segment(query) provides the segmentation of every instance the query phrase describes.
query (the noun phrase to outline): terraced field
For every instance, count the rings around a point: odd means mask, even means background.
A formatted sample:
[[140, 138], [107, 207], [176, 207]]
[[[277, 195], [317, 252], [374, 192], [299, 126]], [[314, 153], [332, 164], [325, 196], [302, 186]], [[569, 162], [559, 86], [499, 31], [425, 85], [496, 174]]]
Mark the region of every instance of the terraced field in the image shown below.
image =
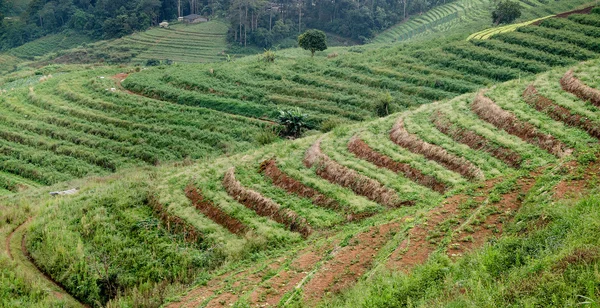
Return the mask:
[[[596, 178], [599, 164], [590, 165], [598, 153], [600, 89], [596, 76], [600, 60], [578, 64], [571, 70], [563, 67], [532, 78], [510, 81], [488, 90], [467, 94], [359, 125], [341, 126], [328, 133], [291, 141], [282, 141], [246, 153], [188, 164], [138, 170], [106, 178], [94, 178], [53, 187], [81, 186], [77, 195], [54, 199], [44, 198], [47, 206], [34, 212], [37, 217], [28, 226], [25, 248], [38, 266], [82, 303], [141, 304], [146, 297], [154, 305], [175, 294], [186, 294], [168, 307], [219, 307], [225, 305], [255, 306], [300, 304], [307, 305], [356, 306], [356, 292], [342, 298], [330, 298], [351, 288], [356, 282], [386, 270], [415, 271], [443, 257], [458, 262], [493, 237], [524, 232], [515, 225], [536, 226], [538, 216], [526, 216], [538, 207], [564, 197], [564, 191], [583, 194], [586, 190], [578, 181]], [[560, 303], [578, 303], [580, 298], [563, 298]], [[195, 281], [197, 286], [185, 293], [184, 289]], [[8, 197], [7, 204], [20, 200]], [[96, 271], [104, 265], [106, 272]], [[452, 297], [436, 299], [454, 301]], [[508, 299], [500, 297], [498, 304]]]
[[22, 59], [32, 60], [36, 57], [42, 56], [52, 52], [55, 52], [61, 50], [73, 48], [89, 42], [90, 40], [87, 36], [75, 33], [62, 34], [52, 34], [33, 41], [12, 49], [7, 53], [9, 54]]
[[[438, 33], [442, 36], [461, 34], [467, 32], [471, 32], [475, 29], [488, 27], [490, 23], [490, 13], [492, 9], [489, 1], [469, 0], [458, 0], [435, 8], [418, 16], [411, 17], [407, 21], [399, 23], [378, 35], [373, 39], [373, 43], [390, 43], [430, 37], [432, 33]], [[525, 21], [538, 19], [550, 15], [570, 10], [580, 5], [594, 4], [584, 0], [570, 1], [551, 1], [524, 0], [519, 2], [523, 10], [523, 15], [521, 19]], [[468, 30], [464, 29], [465, 25], [470, 28]], [[511, 25], [507, 28], [517, 28]], [[496, 28], [490, 29], [481, 31], [490, 31]]]
[[[0, 97], [3, 132], [0, 137], [1, 148], [0, 183], [4, 193], [20, 191], [23, 187], [53, 184], [89, 175], [104, 175], [126, 167], [157, 164], [186, 159], [198, 159], [236, 153], [262, 145], [265, 136], [272, 141], [278, 109], [299, 107], [308, 114], [310, 128], [327, 131], [342, 124], [374, 119], [376, 107], [388, 91], [392, 98], [389, 108], [394, 112], [476, 91], [495, 82], [522, 78], [546, 71], [555, 66], [566, 66], [598, 56], [600, 41], [595, 32], [599, 28], [588, 23], [599, 19], [600, 15], [572, 15], [564, 28], [551, 19], [536, 26], [523, 27], [514, 32], [497, 35], [489, 40], [475, 40], [452, 43], [438, 49], [418, 45], [410, 50], [396, 47], [358, 54], [350, 52], [333, 59], [322, 57], [309, 62], [281, 56], [274, 65], [250, 59], [228, 63], [173, 65], [141, 70], [89, 66], [80, 72], [56, 71], [54, 75], [20, 75], [9, 78], [5, 84], [9, 91]], [[577, 23], [579, 16], [584, 16], [586, 24]]]
[[[319, 128], [340, 121], [352, 122], [373, 118], [376, 104], [381, 100], [382, 92], [389, 92], [392, 97], [391, 109], [397, 111], [432, 101], [450, 98], [473, 91], [497, 81], [505, 81], [543, 72], [555, 66], [562, 66], [597, 57], [598, 51], [594, 45], [600, 42], [597, 37], [578, 32], [576, 28], [566, 29], [547, 28], [543, 22], [541, 26], [522, 27], [517, 32], [500, 34], [487, 41], [477, 40], [451, 43], [439, 48], [433, 48], [428, 44], [416, 45], [407, 50], [401, 46], [355, 54], [351, 51], [338, 58], [330, 59], [322, 57], [313, 61], [298, 61], [297, 57], [286, 57], [284, 53], [275, 64], [263, 63], [251, 60], [216, 64], [185, 66], [175, 66], [151, 69], [131, 75], [124, 81], [123, 86], [134, 93], [175, 103], [204, 107], [242, 116], [274, 120], [278, 108], [301, 107], [311, 116], [313, 128]], [[585, 16], [595, 20], [599, 16]]]
[[163, 61], [169, 60], [179, 63], [196, 63], [220, 61], [225, 60], [228, 47], [226, 40], [228, 24], [218, 20], [213, 20], [208, 22], [196, 24], [174, 24], [167, 28], [156, 27], [146, 31], [136, 33], [114, 40], [102, 41], [89, 44], [83, 47], [59, 52], [58, 56], [47, 60], [56, 63], [95, 63], [99, 62], [112, 63], [122, 63], [145, 64], [148, 59], [155, 59]]

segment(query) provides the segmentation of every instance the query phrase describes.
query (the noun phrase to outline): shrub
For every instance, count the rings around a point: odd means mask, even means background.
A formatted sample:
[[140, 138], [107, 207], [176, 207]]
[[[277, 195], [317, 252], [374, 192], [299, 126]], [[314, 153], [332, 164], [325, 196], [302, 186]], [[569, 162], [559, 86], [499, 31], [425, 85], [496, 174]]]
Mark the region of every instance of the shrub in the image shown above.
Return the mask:
[[301, 135], [304, 130], [308, 128], [307, 119], [307, 115], [301, 112], [300, 107], [295, 109], [285, 110], [279, 110], [278, 122], [285, 128], [281, 132], [283, 136], [297, 138]]
[[161, 61], [157, 59], [148, 59], [146, 62], [146, 66], [157, 66], [161, 64]]

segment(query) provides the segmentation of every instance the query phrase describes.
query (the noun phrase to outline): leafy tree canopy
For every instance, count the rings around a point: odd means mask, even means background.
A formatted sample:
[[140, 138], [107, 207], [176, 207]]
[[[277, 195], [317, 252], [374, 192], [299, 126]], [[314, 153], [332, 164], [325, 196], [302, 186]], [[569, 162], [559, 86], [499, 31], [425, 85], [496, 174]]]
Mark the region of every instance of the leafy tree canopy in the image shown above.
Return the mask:
[[323, 51], [327, 49], [326, 40], [326, 36], [324, 32], [319, 30], [312, 29], [305, 32], [298, 37], [298, 43], [300, 47], [306, 50], [311, 50], [311, 56], [314, 56], [315, 51]]
[[522, 8], [518, 2], [509, 0], [501, 0], [497, 5], [495, 9], [492, 13], [492, 18], [494, 23], [497, 24], [510, 23], [512, 22], [521, 16], [521, 10]]

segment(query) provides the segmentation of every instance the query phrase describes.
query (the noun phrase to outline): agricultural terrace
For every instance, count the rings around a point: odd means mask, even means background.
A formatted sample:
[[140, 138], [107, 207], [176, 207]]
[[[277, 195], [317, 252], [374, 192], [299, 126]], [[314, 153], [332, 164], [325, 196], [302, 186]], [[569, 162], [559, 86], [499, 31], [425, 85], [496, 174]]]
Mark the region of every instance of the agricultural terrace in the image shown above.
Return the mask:
[[[490, 12], [492, 7], [489, 1], [471, 0], [458, 0], [434, 8], [429, 11], [419, 15], [411, 17], [406, 21], [400, 23], [379, 34], [373, 39], [373, 43], [390, 43], [411, 40], [421, 38], [429, 38], [430, 34], [437, 33], [443, 36], [447, 36], [450, 34], [459, 34], [470, 33], [475, 29], [488, 27], [490, 22]], [[518, 1], [523, 9], [523, 13], [520, 20], [526, 21], [541, 18], [553, 14], [570, 10], [582, 5], [593, 5], [589, 1], [583, 0], [568, 1], [564, 0], [558, 1], [521, 0], [523, 1]], [[490, 31], [497, 28], [492, 28], [481, 31]]]
[[[137, 169], [106, 178], [94, 178], [53, 186], [57, 189], [78, 185], [81, 189], [77, 195], [44, 200], [9, 197], [6, 204], [28, 205], [34, 219], [28, 224], [24, 250], [31, 255], [36, 265], [82, 303], [93, 305], [154, 305], [180, 294], [168, 307], [238, 305], [304, 305], [361, 306], [373, 301], [378, 308], [386, 305], [375, 296], [377, 286], [390, 293], [396, 306], [407, 300], [425, 305], [433, 300], [449, 304], [457, 300], [480, 304], [490, 299], [482, 294], [497, 293], [497, 274], [482, 277], [464, 273], [465, 262], [481, 258], [470, 253], [492, 237], [505, 234], [514, 241], [502, 245], [519, 245], [523, 234], [566, 224], [569, 218], [571, 229], [565, 229], [542, 251], [559, 255], [536, 265], [546, 269], [561, 265], [561, 256], [586, 243], [572, 241], [591, 224], [579, 217], [544, 210], [548, 207], [558, 210], [553, 201], [566, 197], [565, 192], [584, 193], [583, 182], [597, 175], [598, 164], [591, 165], [599, 151], [597, 129], [600, 122], [600, 86], [596, 78], [600, 64], [598, 60], [579, 64], [572, 70], [562, 67], [534, 77], [506, 82], [488, 90], [463, 95], [365, 123], [335, 127], [332, 132], [291, 141], [281, 141], [245, 153], [182, 165], [164, 166], [154, 169]], [[565, 286], [553, 304], [574, 304], [582, 300], [576, 294], [588, 286], [574, 274], [552, 278]], [[410, 287], [402, 282], [409, 278], [400, 274], [350, 289], [358, 279], [389, 270], [416, 271], [417, 286], [436, 285], [435, 289]], [[36, 108], [34, 95], [50, 95], [65, 102], [55, 110], [75, 110], [67, 95], [57, 83], [54, 94], [44, 86], [26, 94], [32, 102], [18, 109]], [[514, 297], [494, 296], [493, 303], [534, 303], [544, 306], [551, 297], [530, 294]], [[501, 270], [520, 271], [539, 256], [532, 254], [526, 263], [511, 262], [514, 251], [499, 250], [495, 255], [508, 265]], [[450, 295], [439, 274], [474, 290], [457, 298]], [[26, 219], [22, 214], [13, 220], [0, 219], [4, 230], [14, 228]], [[94, 91], [98, 73], [76, 92]], [[503, 284], [519, 286], [531, 277], [521, 275]], [[592, 264], [574, 271], [588, 278], [594, 271]], [[599, 245], [597, 236], [585, 236], [589, 244]], [[577, 207], [577, 213], [594, 213], [590, 207]], [[401, 284], [400, 290], [389, 286], [393, 280]], [[125, 94], [106, 92], [106, 99]], [[140, 96], [138, 104], [153, 102]], [[547, 217], [547, 224], [540, 224], [539, 217]], [[330, 297], [344, 291], [345, 297]], [[539, 231], [544, 239], [549, 231]], [[443, 265], [446, 271], [434, 271]]]
[[11, 49], [6, 53], [22, 59], [32, 60], [36, 57], [44, 56], [44, 55], [61, 50], [73, 48], [89, 42], [91, 39], [84, 35], [76, 33], [62, 33], [58, 34], [54, 34], [48, 35], [15, 48]]
[[101, 61], [112, 63], [121, 63], [125, 62], [143, 64], [150, 59], [155, 59], [163, 61], [168, 60], [180, 63], [196, 63], [221, 61], [226, 59], [228, 46], [226, 40], [228, 24], [218, 20], [212, 20], [208, 22], [193, 24], [183, 24], [175, 23], [166, 28], [155, 27], [147, 31], [139, 32], [113, 40], [103, 41], [87, 44], [81, 47], [58, 52], [56, 57], [53, 57], [51, 61], [57, 63], [95, 63]]
[[104, 175], [126, 167], [156, 164], [185, 159], [197, 159], [240, 152], [273, 141], [278, 110], [299, 107], [308, 114], [310, 128], [328, 131], [342, 124], [374, 119], [378, 116], [373, 112], [389, 91], [392, 99], [389, 109], [394, 112], [431, 102], [448, 99], [479, 90], [496, 82], [522, 78], [546, 71], [555, 66], [566, 66], [598, 56], [600, 41], [594, 21], [600, 20], [597, 14], [583, 15], [577, 14], [557, 23], [554, 19], [545, 20], [538, 26], [523, 27], [514, 32], [495, 35], [489, 40], [460, 41], [433, 49], [427, 44], [418, 44], [410, 48], [399, 46], [374, 51], [348, 52], [334, 58], [319, 57], [299, 62], [297, 57], [281, 57], [271, 64], [250, 57], [240, 61], [208, 64], [167, 65], [140, 70], [89, 66], [83, 71], [58, 71], [52, 76], [51, 69], [6, 78], [0, 98], [3, 120], [0, 185], [4, 193], [18, 191], [23, 187], [53, 184], [89, 175]]
[[48, 185], [92, 174], [109, 174], [121, 168], [148, 164], [153, 165], [163, 161], [203, 158], [248, 149], [256, 146], [255, 136], [273, 124], [267, 122], [227, 114], [197, 107], [176, 105], [118, 91], [114, 87], [127, 75], [116, 75], [123, 71], [117, 68], [89, 68], [81, 71], [54, 75], [33, 86], [17, 88], [0, 96], [2, 122], [0, 187], [4, 190], [18, 191], [22, 185], [27, 186]]
[[[310, 116], [312, 128], [325, 129], [332, 127], [332, 123], [362, 121], [376, 116], [372, 111], [387, 91], [392, 96], [391, 109], [397, 111], [438, 100], [448, 99], [462, 94], [476, 91], [495, 82], [521, 78], [546, 71], [555, 66], [566, 66], [598, 56], [600, 39], [590, 30], [599, 28], [585, 24], [578, 24], [585, 32], [579, 31], [579, 26], [558, 29], [549, 27], [544, 22], [539, 26], [522, 27], [515, 32], [495, 35], [489, 40], [475, 40], [450, 43], [442, 47], [432, 48], [432, 43], [415, 44], [409, 47], [397, 46], [368, 51], [354, 48], [335, 58], [325, 58], [325, 53], [313, 60], [300, 61], [298, 56], [287, 56], [285, 52], [271, 64], [252, 57], [230, 63], [184, 65], [175, 65], [149, 69], [129, 75], [122, 85], [128, 90], [143, 96], [179, 104], [208, 108], [227, 113], [253, 118], [274, 120], [278, 109], [300, 107]], [[571, 15], [584, 16], [590, 20], [600, 20], [600, 15]]]

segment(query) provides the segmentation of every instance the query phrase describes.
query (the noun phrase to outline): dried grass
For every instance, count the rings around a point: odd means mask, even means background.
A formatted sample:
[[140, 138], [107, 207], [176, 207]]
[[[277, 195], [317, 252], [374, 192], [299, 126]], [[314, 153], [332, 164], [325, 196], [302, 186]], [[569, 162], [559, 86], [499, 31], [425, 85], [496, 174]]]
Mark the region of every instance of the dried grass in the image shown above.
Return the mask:
[[248, 208], [254, 211], [261, 216], [268, 217], [279, 223], [286, 225], [291, 231], [300, 233], [305, 238], [309, 236], [312, 231], [311, 228], [306, 220], [290, 209], [283, 208], [278, 204], [271, 200], [252, 190], [243, 187], [240, 182], [235, 179], [235, 167], [231, 167], [226, 173], [223, 179], [223, 185], [229, 195]]
[[362, 140], [356, 136], [353, 136], [348, 144], [348, 150], [359, 158], [366, 160], [379, 167], [388, 169], [396, 173], [402, 173], [407, 178], [421, 185], [428, 187], [433, 190], [442, 194], [445, 192], [446, 188], [445, 184], [439, 181], [435, 178], [431, 176], [425, 175], [419, 170], [414, 168], [407, 164], [394, 161], [393, 159], [372, 149]]
[[523, 92], [523, 97], [526, 102], [537, 110], [546, 114], [555, 120], [560, 121], [568, 125], [580, 128], [584, 130], [594, 137], [600, 139], [600, 125], [583, 116], [576, 114], [572, 114], [570, 110], [555, 103], [551, 100], [539, 94], [535, 86], [531, 85]]
[[531, 124], [520, 120], [513, 114], [504, 110], [494, 103], [492, 100], [485, 96], [482, 90], [477, 95], [471, 107], [472, 110], [482, 119], [505, 131], [522, 139], [527, 142], [537, 146], [559, 157], [562, 157], [573, 152], [563, 143], [550, 134], [544, 134], [540, 132]]
[[357, 194], [365, 197], [380, 204], [390, 207], [398, 207], [404, 205], [412, 205], [414, 202], [406, 201], [401, 201], [395, 191], [386, 187], [377, 181], [360, 174], [355, 171], [341, 165], [331, 159], [322, 152], [320, 146], [320, 139], [310, 147], [305, 154], [304, 163], [309, 168], [316, 166], [316, 174], [334, 184], [349, 188]]
[[446, 150], [439, 146], [428, 143], [420, 139], [415, 135], [411, 134], [405, 129], [403, 119], [399, 118], [390, 132], [390, 138], [392, 141], [400, 146], [405, 148], [414, 153], [422, 155], [428, 159], [435, 161], [448, 169], [458, 173], [469, 179], [483, 179], [484, 177], [483, 173], [480, 169], [464, 158], [458, 157], [447, 152]]
[[497, 145], [492, 142], [485, 137], [478, 134], [473, 131], [455, 125], [449, 121], [446, 115], [439, 111], [432, 114], [432, 121], [438, 130], [452, 138], [455, 141], [466, 145], [475, 150], [486, 152], [514, 168], [518, 168], [522, 161], [521, 156], [517, 153], [509, 148]]
[[169, 232], [176, 233], [182, 235], [185, 241], [191, 243], [199, 243], [203, 241], [203, 237], [202, 233], [193, 226], [179, 217], [173, 215], [169, 213], [167, 209], [161, 204], [156, 196], [150, 195], [148, 199], [148, 205], [153, 209], [155, 213], [165, 226]]
[[574, 77], [573, 70], [569, 70], [560, 80], [560, 83], [563, 89], [575, 95], [581, 99], [590, 102], [596, 106], [600, 107], [600, 90], [590, 87], [586, 85], [581, 81], [578, 78]]
[[232, 217], [216, 206], [210, 201], [205, 199], [201, 191], [192, 184], [189, 184], [185, 190], [186, 197], [192, 202], [192, 205], [204, 215], [230, 231], [232, 234], [243, 235], [249, 230], [242, 222], [237, 219]]
[[335, 200], [324, 195], [312, 188], [305, 185], [281, 171], [277, 166], [275, 159], [269, 159], [261, 163], [258, 171], [271, 179], [274, 185], [283, 189], [290, 193], [297, 195], [301, 197], [312, 199], [313, 204], [327, 208], [336, 210], [340, 209], [339, 203]]

